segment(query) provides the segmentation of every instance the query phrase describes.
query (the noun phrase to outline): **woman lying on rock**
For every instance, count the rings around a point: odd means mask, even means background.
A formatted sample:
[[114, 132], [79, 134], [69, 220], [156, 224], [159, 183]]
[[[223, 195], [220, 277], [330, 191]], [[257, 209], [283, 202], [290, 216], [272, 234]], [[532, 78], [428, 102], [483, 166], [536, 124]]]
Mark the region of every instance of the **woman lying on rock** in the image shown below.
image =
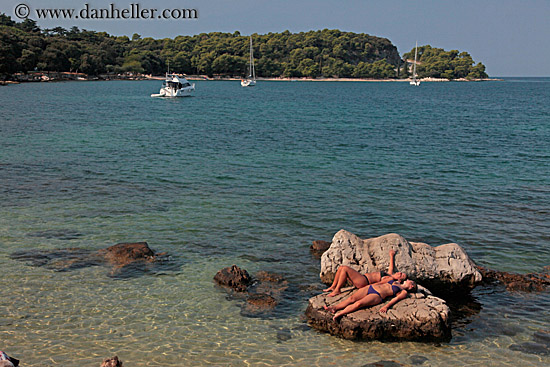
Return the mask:
[[341, 293], [341, 288], [345, 285], [348, 278], [352, 284], [357, 288], [363, 288], [370, 284], [385, 283], [392, 281], [403, 281], [407, 279], [407, 275], [405, 273], [399, 272], [394, 273], [394, 260], [396, 252], [395, 250], [389, 250], [390, 262], [388, 272], [374, 272], [362, 274], [350, 267], [343, 265], [338, 268], [332, 286], [322, 291], [327, 292], [332, 291], [327, 297], [333, 297]]
[[386, 297], [395, 297], [380, 309], [380, 313], [384, 313], [396, 303], [406, 298], [409, 292], [416, 293], [417, 287], [416, 283], [410, 279], [401, 284], [394, 280], [389, 282], [370, 285], [362, 288], [343, 301], [333, 306], [324, 306], [324, 309], [335, 314], [333, 318], [336, 322], [337, 318], [365, 307], [371, 307], [382, 303]]

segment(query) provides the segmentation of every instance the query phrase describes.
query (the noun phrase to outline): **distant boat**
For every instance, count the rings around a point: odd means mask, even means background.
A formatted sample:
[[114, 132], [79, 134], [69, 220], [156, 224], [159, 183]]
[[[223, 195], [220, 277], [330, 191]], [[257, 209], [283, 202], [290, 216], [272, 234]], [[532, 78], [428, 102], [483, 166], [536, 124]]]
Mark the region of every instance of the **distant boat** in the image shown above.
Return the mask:
[[415, 52], [415, 56], [413, 68], [413, 79], [414, 80], [410, 81], [410, 85], [418, 86], [420, 85], [420, 81], [416, 79], [416, 74], [417, 56], [417, 43], [416, 41]]
[[191, 96], [191, 94], [195, 89], [195, 84], [189, 83], [185, 77], [172, 73], [167, 72], [166, 74], [165, 81], [162, 86], [160, 90], [159, 94], [151, 94], [151, 97], [162, 97], [169, 98], [180, 97], [184, 97]]
[[252, 42], [252, 38], [250, 35], [250, 52], [249, 71], [249, 75], [247, 79], [243, 80], [241, 80], [241, 86], [246, 87], [251, 87], [256, 85], [256, 78], [254, 65], [253, 50]]

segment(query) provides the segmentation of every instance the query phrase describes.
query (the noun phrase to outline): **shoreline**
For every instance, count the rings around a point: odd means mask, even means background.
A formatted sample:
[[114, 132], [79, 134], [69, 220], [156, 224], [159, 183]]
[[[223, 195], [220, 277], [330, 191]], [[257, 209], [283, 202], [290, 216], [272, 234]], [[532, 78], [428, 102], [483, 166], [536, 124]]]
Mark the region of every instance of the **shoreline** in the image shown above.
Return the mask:
[[[295, 82], [409, 82], [413, 80], [409, 78], [405, 79], [382, 79], [360, 78], [305, 78], [307, 77], [299, 78], [285, 78], [281, 77], [275, 78], [269, 78], [257, 77], [256, 81], [272, 81]], [[423, 78], [418, 80], [421, 82], [470, 82], [493, 81], [504, 81], [504, 79], [497, 78], [467, 79], [463, 78], [450, 80], [443, 78]], [[225, 81], [239, 81], [243, 78], [233, 77], [206, 78], [205, 76], [190, 75], [185, 78], [191, 80]], [[163, 77], [156, 76], [147, 78], [153, 80], [162, 80], [165, 78]]]
[[[4, 86], [16, 84], [27, 83], [56, 82], [71, 82], [75, 81], [79, 82], [94, 81], [123, 81], [164, 80], [165, 76], [140, 75], [134, 76], [106, 76], [96, 76], [85, 78], [80, 77], [76, 78], [51, 77], [45, 78], [29, 78], [15, 77], [11, 80], [0, 81], [0, 86]], [[258, 77], [257, 81], [297, 82], [410, 82], [412, 79], [382, 79], [360, 78], [292, 78], [276, 77], [270, 78]], [[421, 83], [432, 82], [476, 82], [499, 81], [505, 81], [501, 78], [465, 79], [466, 78], [448, 80], [443, 78], [424, 78], [418, 79]], [[193, 81], [239, 81], [243, 79], [239, 77], [209, 77], [205, 75], [186, 75], [186, 79]]]

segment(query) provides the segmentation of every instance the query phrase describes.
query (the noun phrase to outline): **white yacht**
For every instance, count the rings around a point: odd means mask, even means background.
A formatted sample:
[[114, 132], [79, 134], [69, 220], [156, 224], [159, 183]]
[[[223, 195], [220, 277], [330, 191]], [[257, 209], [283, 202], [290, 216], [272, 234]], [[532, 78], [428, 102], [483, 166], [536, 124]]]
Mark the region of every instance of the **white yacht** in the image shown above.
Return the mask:
[[241, 80], [241, 86], [246, 87], [251, 87], [256, 85], [256, 78], [254, 64], [253, 51], [252, 42], [252, 38], [250, 35], [250, 52], [249, 71], [249, 75], [247, 79]]
[[159, 94], [151, 94], [151, 97], [165, 97], [169, 98], [178, 97], [184, 97], [191, 96], [191, 94], [195, 89], [195, 83], [191, 84], [185, 77], [172, 73], [166, 73], [165, 81], [162, 86], [160, 90]]
[[418, 86], [420, 85], [420, 81], [416, 79], [416, 74], [417, 56], [417, 43], [416, 41], [415, 52], [415, 58], [413, 68], [413, 79], [414, 80], [410, 81], [410, 85]]

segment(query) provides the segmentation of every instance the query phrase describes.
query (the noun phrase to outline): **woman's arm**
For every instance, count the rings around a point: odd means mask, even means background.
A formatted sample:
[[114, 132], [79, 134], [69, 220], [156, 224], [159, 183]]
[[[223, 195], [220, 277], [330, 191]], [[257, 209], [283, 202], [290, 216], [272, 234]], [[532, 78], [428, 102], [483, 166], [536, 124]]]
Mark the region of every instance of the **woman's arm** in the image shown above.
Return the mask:
[[388, 274], [392, 275], [394, 271], [394, 260], [396, 252], [396, 251], [392, 249], [392, 250], [389, 251], [390, 261], [389, 267], [388, 270]]
[[388, 272], [389, 276], [387, 276], [381, 277], [380, 281], [372, 283], [370, 284], [381, 284], [386, 283], [394, 279], [391, 275], [393, 274], [394, 270], [394, 259], [396, 252], [395, 250], [391, 250], [389, 251], [390, 261]]
[[405, 290], [403, 290], [399, 292], [396, 297], [395, 297], [389, 302], [380, 309], [381, 314], [382, 313], [386, 313], [388, 309], [392, 307], [393, 305], [406, 298], [408, 294], [409, 293]]

